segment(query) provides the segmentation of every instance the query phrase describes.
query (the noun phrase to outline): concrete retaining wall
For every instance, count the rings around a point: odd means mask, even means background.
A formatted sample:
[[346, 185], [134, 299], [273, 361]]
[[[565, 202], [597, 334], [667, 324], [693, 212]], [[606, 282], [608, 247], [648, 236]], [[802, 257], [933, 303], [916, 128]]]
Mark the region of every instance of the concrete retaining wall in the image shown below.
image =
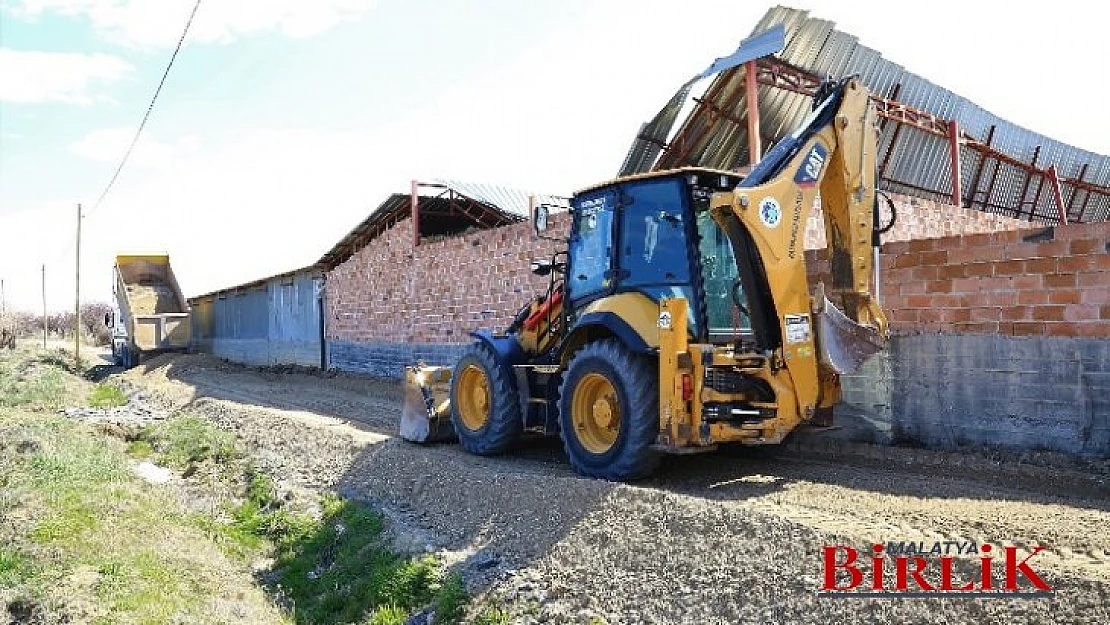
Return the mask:
[[469, 343], [403, 343], [383, 341], [356, 341], [328, 340], [328, 367], [349, 372], [389, 378], [399, 378], [403, 376], [404, 366], [420, 362], [430, 365], [453, 366]]
[[896, 336], [885, 354], [872, 359], [861, 374], [844, 378], [844, 401], [838, 412], [848, 437], [877, 442], [910, 441], [937, 448], [984, 446], [1030, 450], [1048, 450], [1083, 456], [1110, 457], [1110, 340], [1062, 337], [1015, 337], [984, 335], [930, 335]]
[[308, 342], [304, 341], [257, 339], [203, 339], [194, 341], [193, 350], [211, 354], [230, 361], [249, 365], [268, 366], [285, 364], [318, 367], [321, 363], [321, 350], [319, 341]]

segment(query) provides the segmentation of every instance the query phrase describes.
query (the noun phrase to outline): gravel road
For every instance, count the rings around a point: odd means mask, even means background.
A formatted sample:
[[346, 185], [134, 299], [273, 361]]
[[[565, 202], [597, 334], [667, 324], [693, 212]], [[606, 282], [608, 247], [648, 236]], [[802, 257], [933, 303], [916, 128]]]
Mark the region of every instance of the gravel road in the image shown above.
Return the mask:
[[[293, 488], [329, 489], [372, 502], [386, 513], [394, 539], [405, 549], [433, 552], [462, 570], [480, 605], [504, 607], [516, 622], [620, 623], [853, 622], [928, 623], [1000, 622], [1110, 623], [1110, 464], [1080, 462], [1045, 454], [950, 453], [872, 446], [804, 436], [776, 450], [740, 450], [666, 460], [657, 477], [631, 486], [584, 479], [572, 473], [556, 441], [533, 441], [505, 458], [480, 458], [467, 455], [455, 445], [416, 446], [392, 437], [399, 415], [400, 387], [392, 382], [294, 372], [263, 371], [235, 366], [203, 355], [163, 356], [119, 377], [170, 410], [186, 407], [235, 432], [261, 465]], [[1046, 548], [1031, 561], [1056, 593], [1035, 599], [981, 598], [862, 599], [821, 597], [816, 592], [823, 579], [821, 555], [824, 545], [851, 545], [867, 555], [871, 543], [959, 541], [1018, 547], [1023, 556], [1039, 545]], [[956, 579], [978, 570], [977, 559], [959, 559]]]

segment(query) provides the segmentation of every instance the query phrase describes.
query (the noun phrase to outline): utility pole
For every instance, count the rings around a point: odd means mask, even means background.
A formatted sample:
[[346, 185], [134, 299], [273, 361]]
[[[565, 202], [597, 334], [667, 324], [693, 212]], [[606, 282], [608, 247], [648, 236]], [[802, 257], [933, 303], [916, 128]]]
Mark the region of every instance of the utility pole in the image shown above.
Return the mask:
[[43, 314], [42, 322], [43, 326], [43, 350], [45, 351], [47, 348], [48, 322], [47, 312], [46, 297], [45, 263], [42, 266], [42, 292]]
[[80, 370], [80, 329], [81, 325], [80, 312], [80, 271], [81, 249], [81, 206], [78, 202], [77, 209], [76, 250], [76, 274], [75, 297], [75, 317], [74, 321], [75, 325], [74, 329], [75, 337], [75, 369]]

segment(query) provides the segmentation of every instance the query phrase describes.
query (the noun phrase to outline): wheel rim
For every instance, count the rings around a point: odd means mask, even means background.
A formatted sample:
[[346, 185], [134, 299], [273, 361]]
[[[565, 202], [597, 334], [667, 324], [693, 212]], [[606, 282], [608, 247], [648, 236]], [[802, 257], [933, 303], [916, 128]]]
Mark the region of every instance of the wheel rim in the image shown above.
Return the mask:
[[580, 381], [573, 392], [572, 411], [572, 418], [577, 439], [587, 451], [596, 454], [603, 454], [610, 450], [616, 442], [620, 431], [622, 413], [616, 389], [612, 382], [601, 373], [588, 373]]
[[483, 369], [476, 365], [472, 364], [465, 367], [459, 375], [458, 387], [456, 395], [458, 406], [458, 414], [464, 426], [473, 431], [481, 429], [488, 420], [491, 405], [488, 379]]

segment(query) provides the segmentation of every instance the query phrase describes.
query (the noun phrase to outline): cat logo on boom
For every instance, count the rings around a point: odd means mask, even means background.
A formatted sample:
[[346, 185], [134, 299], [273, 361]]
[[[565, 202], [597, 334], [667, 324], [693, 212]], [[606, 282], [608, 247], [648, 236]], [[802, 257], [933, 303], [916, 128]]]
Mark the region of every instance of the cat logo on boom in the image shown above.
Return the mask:
[[821, 143], [816, 143], [812, 148], [804, 161], [798, 170], [794, 179], [796, 184], [803, 188], [809, 188], [815, 186], [819, 178], [827, 157], [827, 151]]

